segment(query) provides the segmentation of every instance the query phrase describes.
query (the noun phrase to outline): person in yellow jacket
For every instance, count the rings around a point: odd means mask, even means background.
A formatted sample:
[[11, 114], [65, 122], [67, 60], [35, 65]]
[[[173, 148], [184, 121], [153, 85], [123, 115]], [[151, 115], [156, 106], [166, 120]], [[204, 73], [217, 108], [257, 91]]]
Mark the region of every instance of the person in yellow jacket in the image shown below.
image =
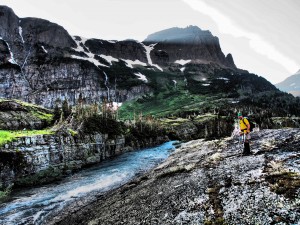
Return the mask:
[[243, 136], [244, 136], [244, 144], [243, 155], [249, 155], [251, 154], [249, 141], [250, 139], [250, 125], [249, 121], [245, 118], [243, 117], [242, 113], [238, 113], [239, 122], [240, 126], [240, 135]]

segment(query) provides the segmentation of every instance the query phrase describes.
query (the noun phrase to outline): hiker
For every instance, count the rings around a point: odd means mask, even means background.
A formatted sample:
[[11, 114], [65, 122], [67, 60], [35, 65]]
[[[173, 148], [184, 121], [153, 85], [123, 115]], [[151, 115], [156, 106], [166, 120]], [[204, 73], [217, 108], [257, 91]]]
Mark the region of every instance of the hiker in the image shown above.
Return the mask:
[[242, 113], [238, 113], [239, 122], [240, 126], [240, 135], [243, 136], [244, 136], [244, 144], [243, 155], [249, 155], [251, 154], [249, 141], [250, 139], [250, 125], [249, 121], [245, 118], [243, 117]]

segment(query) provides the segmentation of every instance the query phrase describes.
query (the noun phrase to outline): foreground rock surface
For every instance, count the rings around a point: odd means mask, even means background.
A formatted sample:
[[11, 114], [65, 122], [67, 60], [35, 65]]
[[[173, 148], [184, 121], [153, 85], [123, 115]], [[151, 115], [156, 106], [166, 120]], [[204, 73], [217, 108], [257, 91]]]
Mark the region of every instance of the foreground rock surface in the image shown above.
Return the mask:
[[278, 130], [264, 130], [253, 134], [251, 147], [253, 155], [247, 156], [241, 156], [241, 147], [236, 140], [230, 138], [212, 141], [196, 140], [184, 144], [178, 149], [162, 164], [149, 173], [122, 187], [103, 196], [91, 196], [92, 203], [86, 204], [87, 200], [82, 202], [78, 201], [76, 206], [71, 206], [63, 213], [50, 222], [46, 220], [46, 224], [87, 224], [91, 225], [98, 224], [300, 224], [300, 200], [299, 196], [300, 178], [299, 152], [300, 140], [300, 129], [280, 129]]

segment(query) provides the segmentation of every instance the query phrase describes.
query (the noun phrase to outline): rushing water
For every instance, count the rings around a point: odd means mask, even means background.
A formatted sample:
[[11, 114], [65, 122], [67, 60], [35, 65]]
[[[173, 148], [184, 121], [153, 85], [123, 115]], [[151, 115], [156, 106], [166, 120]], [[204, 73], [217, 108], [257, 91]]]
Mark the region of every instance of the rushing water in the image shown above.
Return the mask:
[[46, 185], [41, 187], [28, 189], [15, 194], [11, 201], [0, 205], [0, 224], [6, 225], [35, 224], [43, 224], [44, 219], [61, 210], [67, 205], [83, 197], [95, 194], [103, 193], [107, 191], [120, 186], [128, 182], [138, 174], [144, 173], [168, 157], [171, 151], [174, 150], [173, 142], [168, 142], [160, 146], [132, 152], [125, 153], [112, 160], [104, 162], [100, 165], [89, 168], [75, 174], [65, 179], [58, 184]]

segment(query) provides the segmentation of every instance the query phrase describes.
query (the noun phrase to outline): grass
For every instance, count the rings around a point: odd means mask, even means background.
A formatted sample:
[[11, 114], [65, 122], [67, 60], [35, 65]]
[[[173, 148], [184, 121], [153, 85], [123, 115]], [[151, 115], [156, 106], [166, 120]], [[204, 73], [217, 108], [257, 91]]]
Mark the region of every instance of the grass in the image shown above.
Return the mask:
[[158, 117], [162, 117], [171, 115], [175, 115], [184, 111], [188, 112], [189, 111], [196, 111], [205, 103], [207, 98], [204, 96], [195, 95], [191, 94], [187, 91], [183, 90], [176, 90], [172, 91], [168, 91], [162, 92], [154, 96], [150, 96], [144, 97], [142, 99], [125, 102], [120, 109], [120, 117], [123, 119], [133, 119], [133, 111], [137, 116], [140, 112], [144, 115], [154, 115]]
[[48, 134], [52, 134], [53, 132], [53, 131], [49, 129], [44, 129], [46, 130], [22, 130], [14, 131], [4, 130], [0, 130], [0, 146], [4, 145], [5, 144], [13, 141], [20, 137], [28, 136], [43, 135]]
[[51, 124], [54, 115], [51, 113], [52, 111], [41, 106], [40, 106], [25, 102], [15, 99], [1, 99], [0, 97], [0, 102], [12, 101], [13, 102], [20, 104], [23, 109], [28, 111], [32, 116], [37, 118], [41, 120], [43, 120], [47, 122], [47, 124]]
[[9, 196], [11, 192], [11, 188], [6, 188], [5, 190], [1, 191], [0, 192], [0, 203], [6, 200]]
[[32, 111], [32, 113], [31, 111], [32, 115], [42, 120], [48, 121], [46, 122], [49, 124], [51, 124], [52, 121], [54, 116], [53, 114], [46, 113], [39, 111]]

